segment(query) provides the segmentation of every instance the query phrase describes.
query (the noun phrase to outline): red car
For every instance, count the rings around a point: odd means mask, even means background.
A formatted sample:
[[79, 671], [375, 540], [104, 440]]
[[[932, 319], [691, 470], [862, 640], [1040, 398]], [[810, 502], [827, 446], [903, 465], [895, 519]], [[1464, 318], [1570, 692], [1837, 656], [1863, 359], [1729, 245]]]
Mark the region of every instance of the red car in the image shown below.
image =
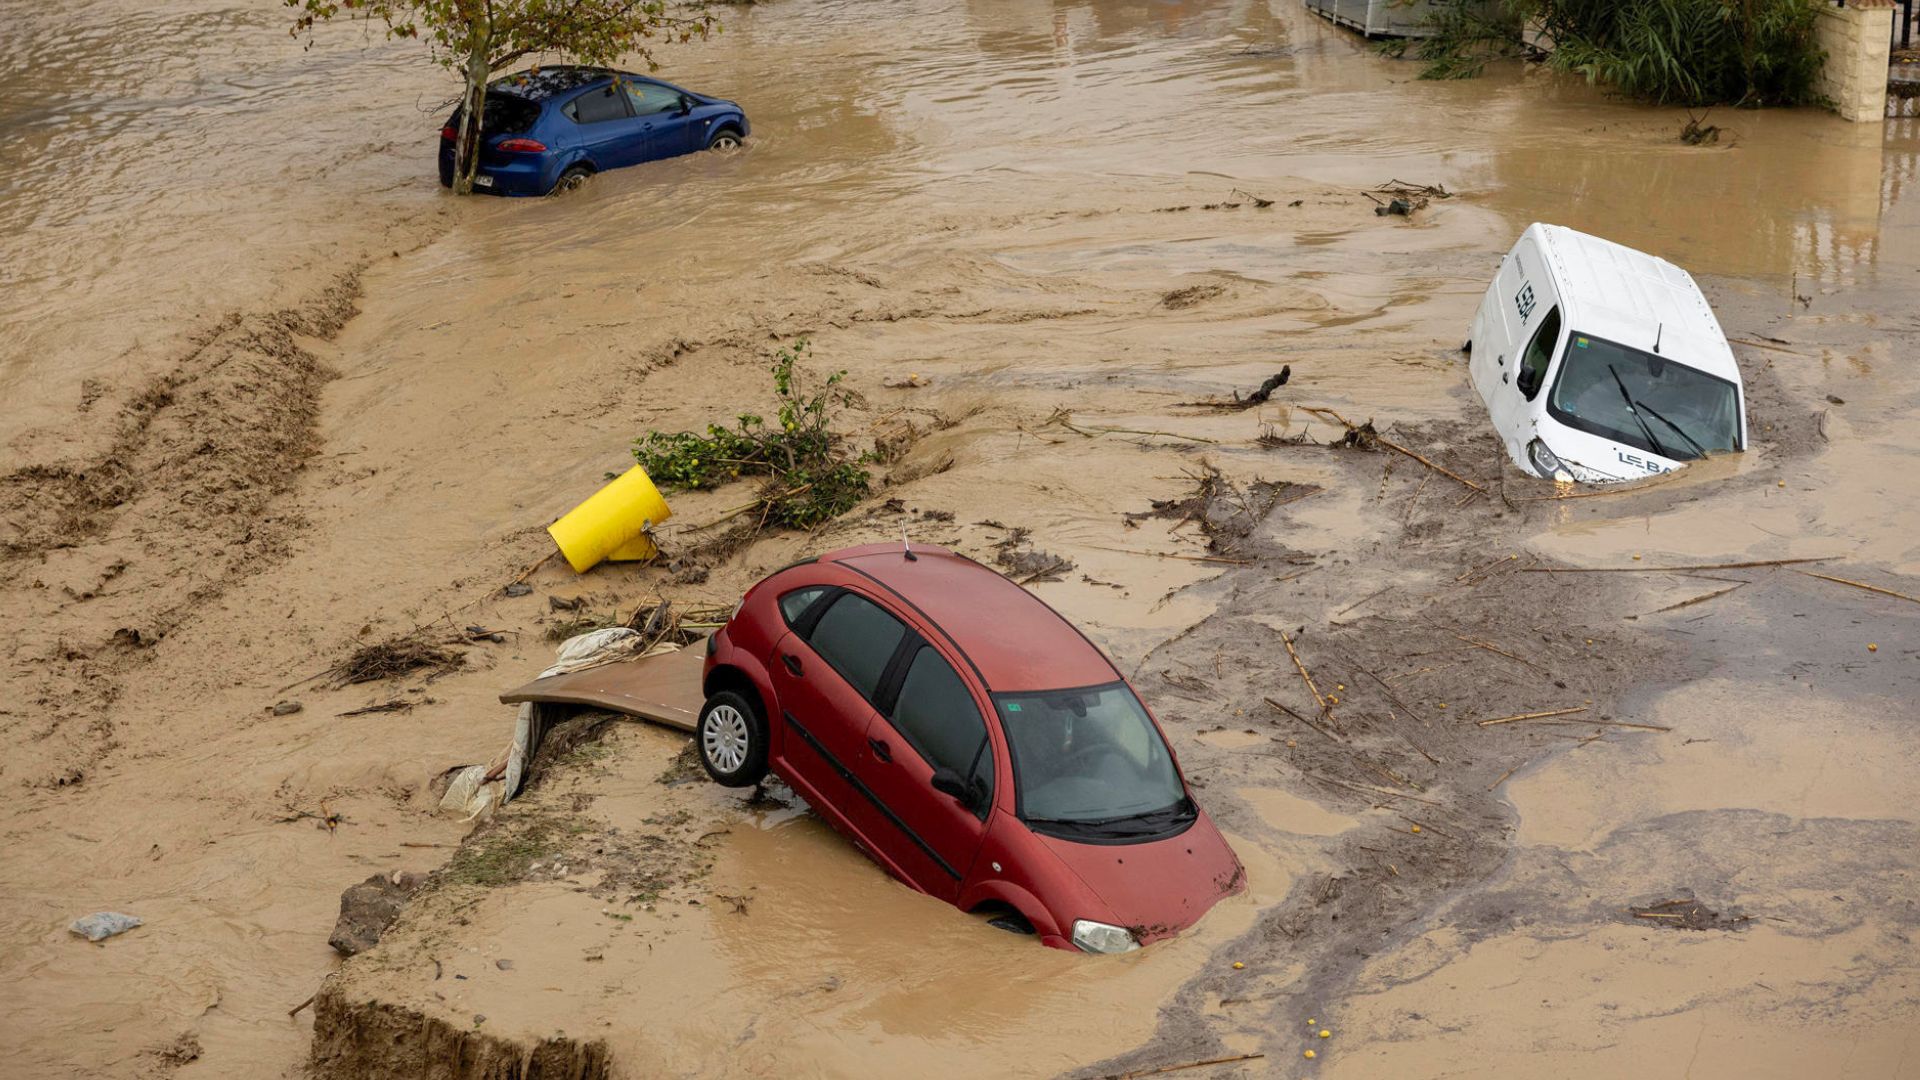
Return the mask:
[[1158, 724], [1114, 664], [1079, 631], [1038, 598], [989, 568], [945, 549], [891, 544], [849, 548], [787, 567], [752, 587], [725, 628], [710, 639], [696, 739], [702, 764], [718, 783], [753, 786], [771, 769], [827, 820], [902, 882], [963, 909], [1017, 913], [1050, 946], [1100, 953], [1125, 952], [1193, 925], [1218, 900], [1244, 888], [1244, 870], [1212, 822], [1193, 800]]

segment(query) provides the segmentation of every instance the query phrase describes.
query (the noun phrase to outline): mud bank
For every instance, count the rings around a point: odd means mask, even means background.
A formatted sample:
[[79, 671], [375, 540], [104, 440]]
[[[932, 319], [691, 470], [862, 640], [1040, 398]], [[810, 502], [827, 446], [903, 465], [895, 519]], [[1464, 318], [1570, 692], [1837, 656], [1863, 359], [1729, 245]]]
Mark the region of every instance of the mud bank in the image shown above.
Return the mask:
[[308, 1069], [317, 1078], [416, 1077], [425, 1080], [603, 1080], [610, 1075], [604, 1043], [579, 1043], [567, 1038], [544, 1039], [530, 1047], [488, 1034], [456, 1028], [450, 1023], [395, 1006], [371, 1001], [346, 1001], [342, 992], [329, 985], [315, 998], [314, 1045]]

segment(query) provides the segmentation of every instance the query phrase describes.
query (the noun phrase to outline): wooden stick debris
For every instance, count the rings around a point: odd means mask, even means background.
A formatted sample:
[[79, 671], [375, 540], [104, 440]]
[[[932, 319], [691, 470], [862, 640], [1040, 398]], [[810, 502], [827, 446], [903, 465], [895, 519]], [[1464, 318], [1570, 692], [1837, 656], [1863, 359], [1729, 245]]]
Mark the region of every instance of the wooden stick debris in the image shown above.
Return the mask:
[[[1450, 478], [1476, 492], [1485, 494], [1485, 488], [1481, 485], [1466, 479], [1427, 458], [1376, 433], [1371, 436], [1380, 445], [1411, 458], [1431, 469]], [[1356, 431], [1360, 428], [1348, 421], [1334, 410], [1307, 406], [1301, 406], [1302, 410], [1311, 414], [1323, 416], [1331, 416], [1350, 431]]]
[[1221, 1057], [1123, 1073], [1108, 1074], [1101, 1080], [1132, 1080], [1132, 1078], [1152, 1076], [1214, 1065], [1254, 1060], [1264, 1059], [1266, 1054], [1259, 1052], [1240, 1055]]
[[1143, 551], [1127, 548], [1098, 545], [1084, 545], [1093, 549], [1133, 555], [1196, 562], [1243, 566], [1252, 565], [1253, 560], [1231, 558], [1219, 556], [1209, 556]]
[[509, 584], [520, 584], [555, 557], [561, 553], [557, 548], [548, 552], [519, 573]]
[[1266, 703], [1278, 711], [1293, 718], [1310, 727], [1330, 740], [1345, 746], [1344, 741], [1325, 728], [1297, 712], [1270, 698], [1262, 698]]
[[1482, 727], [1557, 717], [1587, 712], [1586, 706], [1534, 712], [1477, 721], [1476, 725]]
[[1688, 571], [1745, 569], [1786, 566], [1810, 563], [1834, 561], [1839, 556], [1818, 557], [1671, 566], [1587, 567], [1522, 567], [1517, 572], [1554, 574], [1583, 573], [1681, 572]]
[[1324, 714], [1328, 709], [1328, 704], [1325, 698], [1317, 688], [1311, 676], [1294, 647], [1289, 635], [1284, 631], [1280, 631], [1283, 642], [1299, 673], [1313, 697]]
[[[1732, 586], [1690, 598], [1645, 614], [1653, 615], [1681, 609], [1711, 600], [1720, 597], [1744, 587], [1751, 582], [1740, 582]], [[1642, 616], [1628, 616], [1636, 619]]]
[[1497, 788], [1514, 774], [1520, 766], [1516, 765], [1508, 770], [1486, 788], [1486, 791], [1491, 792]]
[[1912, 602], [1920, 603], [1920, 598], [1880, 587], [1835, 576], [1805, 571], [1796, 571], [1803, 575], [1828, 581], [1847, 585], [1863, 590]]
[[311, 995], [306, 999], [288, 1011], [287, 1015], [291, 1018], [297, 1016], [299, 1012], [307, 1008], [317, 998], [317, 994]]
[[1454, 637], [1475, 647], [1490, 651], [1545, 673], [1546, 669], [1531, 661], [1486, 642], [1474, 639], [1454, 631], [1449, 631]]

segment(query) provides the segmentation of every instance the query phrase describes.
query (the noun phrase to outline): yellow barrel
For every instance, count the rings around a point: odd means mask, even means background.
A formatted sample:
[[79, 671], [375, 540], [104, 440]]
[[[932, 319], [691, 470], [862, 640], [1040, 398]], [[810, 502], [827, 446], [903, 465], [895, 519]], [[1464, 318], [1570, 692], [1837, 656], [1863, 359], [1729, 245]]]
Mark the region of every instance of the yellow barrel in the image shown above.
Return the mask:
[[672, 515], [669, 507], [643, 468], [637, 465], [609, 483], [550, 526], [548, 532], [571, 567], [580, 574], [607, 558], [650, 558], [656, 550], [644, 530], [662, 523]]

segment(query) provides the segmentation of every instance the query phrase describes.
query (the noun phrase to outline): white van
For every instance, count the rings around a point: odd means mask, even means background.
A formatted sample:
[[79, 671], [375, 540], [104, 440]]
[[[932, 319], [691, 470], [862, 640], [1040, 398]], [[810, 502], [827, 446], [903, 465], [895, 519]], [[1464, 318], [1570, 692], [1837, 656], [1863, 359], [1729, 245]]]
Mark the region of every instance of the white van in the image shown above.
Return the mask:
[[1688, 273], [1662, 259], [1564, 227], [1537, 223], [1527, 228], [1503, 262], [1474, 319], [1468, 344], [1471, 377], [1512, 460], [1528, 473], [1565, 482], [1610, 482], [1666, 472], [1709, 454], [1743, 451], [1747, 434], [1742, 383], [1732, 351], [1705, 298]]

